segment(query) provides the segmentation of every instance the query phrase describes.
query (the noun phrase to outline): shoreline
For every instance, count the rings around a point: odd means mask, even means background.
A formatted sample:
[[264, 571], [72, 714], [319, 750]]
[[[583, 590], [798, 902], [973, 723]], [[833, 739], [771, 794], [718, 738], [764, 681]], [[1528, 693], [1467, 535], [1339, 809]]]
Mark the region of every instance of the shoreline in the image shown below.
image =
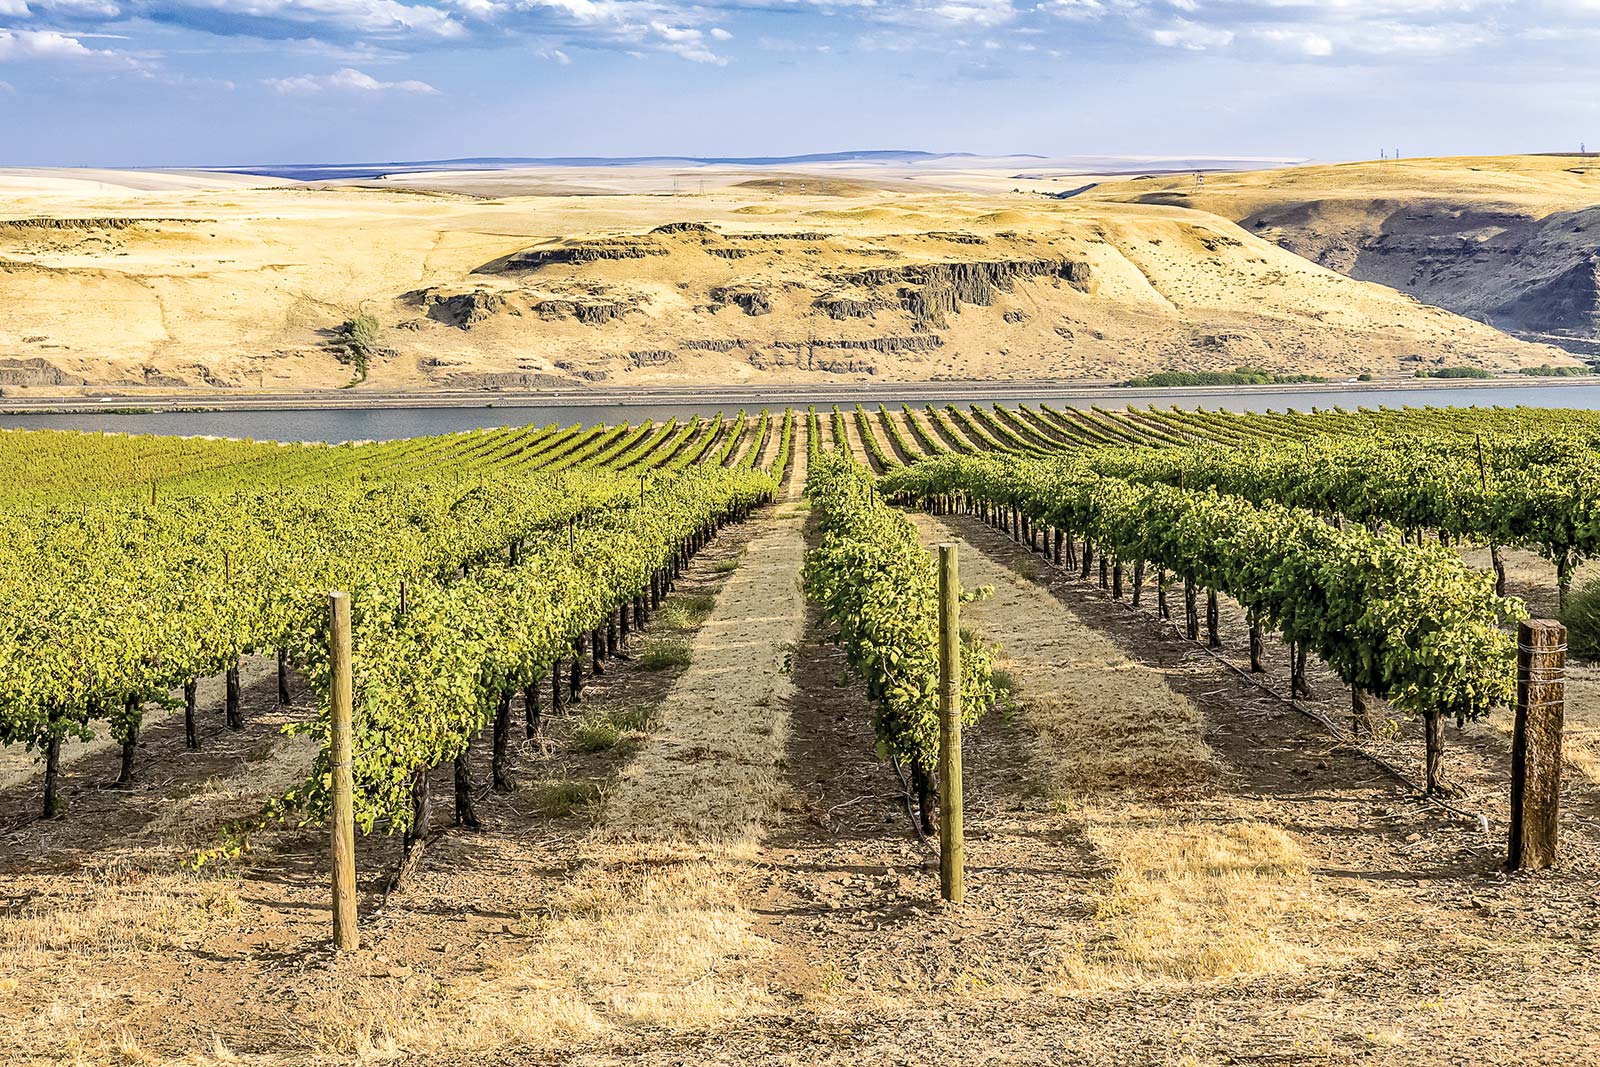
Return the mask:
[[1057, 400], [1107, 400], [1144, 405], [1166, 399], [1177, 401], [1278, 395], [1307, 396], [1405, 392], [1419, 395], [1458, 390], [1600, 387], [1600, 378], [1516, 377], [1484, 379], [1404, 379], [1393, 381], [1339, 381], [1275, 385], [1126, 388], [1107, 383], [1066, 380], [1002, 381], [981, 380], [754, 386], [644, 386], [629, 388], [581, 387], [513, 392], [474, 390], [390, 391], [356, 395], [340, 390], [234, 393], [216, 390], [197, 390], [181, 393], [0, 398], [0, 415], [123, 415], [244, 411], [386, 410], [664, 406], [673, 404], [775, 407], [864, 403], [995, 402], [1035, 402]]

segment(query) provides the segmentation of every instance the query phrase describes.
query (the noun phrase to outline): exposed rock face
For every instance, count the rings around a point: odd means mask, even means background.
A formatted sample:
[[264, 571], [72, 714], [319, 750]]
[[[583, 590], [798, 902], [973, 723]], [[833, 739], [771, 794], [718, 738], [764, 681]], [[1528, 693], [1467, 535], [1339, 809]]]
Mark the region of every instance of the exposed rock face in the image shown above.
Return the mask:
[[711, 287], [709, 294], [712, 301], [719, 305], [733, 304], [741, 308], [747, 315], [758, 316], [769, 314], [772, 310], [770, 291], [766, 286], [745, 284]]
[[53, 364], [41, 357], [22, 358], [0, 358], [0, 386], [52, 386], [85, 384], [85, 379], [67, 374]]
[[930, 351], [943, 346], [943, 339], [937, 335], [895, 336], [861, 339], [812, 339], [803, 341], [779, 340], [771, 342], [772, 347], [794, 351], [802, 351], [813, 348], [820, 349], [847, 349], [873, 351], [889, 353], [907, 351]]
[[[958, 312], [962, 304], [989, 306], [995, 303], [1000, 293], [1011, 291], [1019, 280], [1038, 278], [1060, 279], [1079, 291], [1088, 292], [1092, 282], [1092, 270], [1086, 262], [1063, 259], [1035, 259], [1027, 260], [989, 260], [900, 265], [829, 274], [828, 279], [837, 284], [864, 288], [873, 291], [896, 285], [896, 302], [911, 316], [913, 328], [919, 332], [947, 328], [947, 315]], [[849, 309], [836, 295], [828, 306], [816, 305], [835, 318], [845, 317], [837, 312]]]
[[435, 292], [429, 292], [422, 297], [422, 304], [429, 318], [466, 330], [504, 311], [508, 305], [505, 296], [481, 289], [472, 292], [447, 296], [443, 296]]
[[1061, 278], [1082, 291], [1087, 291], [1093, 273], [1087, 263], [1060, 259], [960, 261], [890, 266], [828, 275], [829, 279], [838, 283], [877, 287], [899, 284], [926, 286], [949, 286], [959, 302], [985, 306], [993, 303], [997, 292], [1009, 292], [1018, 280], [1045, 277]]
[[872, 318], [877, 310], [896, 307], [894, 302], [877, 299], [859, 299], [832, 294], [828, 294], [815, 298], [812, 307], [833, 319], [842, 321], [852, 319]]
[[673, 362], [677, 359], [676, 353], [668, 349], [649, 349], [632, 351], [627, 354], [628, 361], [636, 368], [642, 368], [648, 366], [657, 366]]
[[688, 233], [703, 234], [715, 234], [716, 230], [711, 226], [705, 223], [690, 221], [663, 224], [652, 229], [648, 233], [653, 234], [671, 235]]
[[575, 318], [586, 325], [597, 325], [620, 319], [630, 312], [637, 310], [636, 304], [629, 302], [588, 299], [574, 299], [559, 298], [541, 300], [533, 304], [532, 308], [541, 318], [552, 319], [567, 317]]
[[692, 350], [725, 353], [731, 351], [736, 348], [744, 346], [745, 342], [741, 340], [703, 339], [690, 339], [680, 342], [682, 347]]
[[1590, 352], [1600, 337], [1600, 207], [1536, 218], [1506, 210], [1491, 210], [1436, 201], [1410, 202], [1375, 200], [1365, 204], [1360, 224], [1351, 224], [1348, 215], [1328, 215], [1317, 202], [1274, 206], [1241, 220], [1241, 225], [1301, 256], [1355, 278], [1395, 287], [1424, 301], [1488, 323], [1517, 335], [1558, 344], [1576, 353]]
[[204, 221], [172, 218], [129, 217], [61, 218], [35, 217], [34, 218], [0, 219], [0, 226], [18, 229], [70, 230], [89, 229], [119, 230], [146, 224], [173, 223], [186, 223]]
[[504, 271], [531, 271], [554, 265], [579, 265], [606, 260], [640, 259], [668, 254], [668, 250], [657, 242], [643, 238], [620, 237], [598, 239], [572, 243], [554, 247], [530, 249], [514, 255], [504, 261], [500, 268]]

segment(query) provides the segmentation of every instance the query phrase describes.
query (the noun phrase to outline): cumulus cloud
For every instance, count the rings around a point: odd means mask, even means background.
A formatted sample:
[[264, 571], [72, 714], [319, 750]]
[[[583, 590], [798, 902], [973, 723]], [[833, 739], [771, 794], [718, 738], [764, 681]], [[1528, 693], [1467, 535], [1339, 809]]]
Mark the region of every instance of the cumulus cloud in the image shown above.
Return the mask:
[[364, 94], [376, 94], [395, 92], [435, 95], [440, 91], [425, 82], [413, 80], [393, 81], [382, 81], [354, 68], [344, 68], [328, 75], [302, 75], [284, 78], [265, 79], [264, 84], [275, 91], [284, 94], [309, 94], [329, 92]]
[[88, 48], [78, 38], [53, 31], [15, 30], [0, 30], [0, 62], [9, 61], [38, 60], [91, 61], [117, 59], [115, 53]]

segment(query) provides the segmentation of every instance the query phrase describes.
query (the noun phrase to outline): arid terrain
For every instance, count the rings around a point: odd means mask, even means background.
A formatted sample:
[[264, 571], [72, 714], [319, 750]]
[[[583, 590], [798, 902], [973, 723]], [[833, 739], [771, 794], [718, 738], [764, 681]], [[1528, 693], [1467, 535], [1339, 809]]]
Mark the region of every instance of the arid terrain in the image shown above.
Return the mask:
[[[967, 167], [821, 166], [809, 171], [738, 168], [603, 167], [405, 174], [392, 179], [310, 184], [209, 172], [0, 171], [0, 385], [12, 396], [99, 386], [126, 393], [192, 387], [274, 390], [341, 387], [360, 376], [332, 347], [338, 325], [361, 314], [378, 321], [380, 349], [359, 389], [535, 388], [565, 384], [769, 383], [1044, 378], [1114, 381], [1162, 369], [1227, 370], [1246, 363], [1283, 373], [1410, 378], [1418, 368], [1468, 365], [1498, 371], [1574, 361], [1544, 341], [1592, 335], [1594, 243], [1583, 241], [1584, 210], [1600, 197], [1600, 168], [1570, 157], [1522, 157], [1490, 161], [1424, 161], [1213, 174], [1196, 196], [1192, 176], [1103, 181], [1008, 160]], [[1428, 217], [1427, 255], [1396, 249], [1418, 211]], [[1513, 215], [1522, 220], [1516, 252], [1503, 252]]]
[[1207, 176], [1202, 186], [1191, 177], [1159, 177], [1104, 183], [1085, 195], [1095, 200], [1180, 206], [1219, 215], [1291, 251], [1351, 277], [1396, 288], [1420, 299], [1529, 339], [1549, 341], [1579, 353], [1600, 354], [1600, 155], [1557, 155], [1399, 160]]

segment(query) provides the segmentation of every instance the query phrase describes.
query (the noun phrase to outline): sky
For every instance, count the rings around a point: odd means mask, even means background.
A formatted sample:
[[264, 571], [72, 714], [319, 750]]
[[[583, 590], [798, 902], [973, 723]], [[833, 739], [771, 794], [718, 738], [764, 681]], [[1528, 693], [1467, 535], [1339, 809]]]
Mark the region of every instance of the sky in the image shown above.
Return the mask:
[[778, 155], [860, 149], [909, 149], [987, 154], [1198, 156], [1358, 159], [1397, 149], [1407, 156], [1573, 150], [1600, 145], [1600, 0], [566, 0], [0, 0], [0, 166], [181, 166], [410, 160], [478, 156], [643, 155]]

